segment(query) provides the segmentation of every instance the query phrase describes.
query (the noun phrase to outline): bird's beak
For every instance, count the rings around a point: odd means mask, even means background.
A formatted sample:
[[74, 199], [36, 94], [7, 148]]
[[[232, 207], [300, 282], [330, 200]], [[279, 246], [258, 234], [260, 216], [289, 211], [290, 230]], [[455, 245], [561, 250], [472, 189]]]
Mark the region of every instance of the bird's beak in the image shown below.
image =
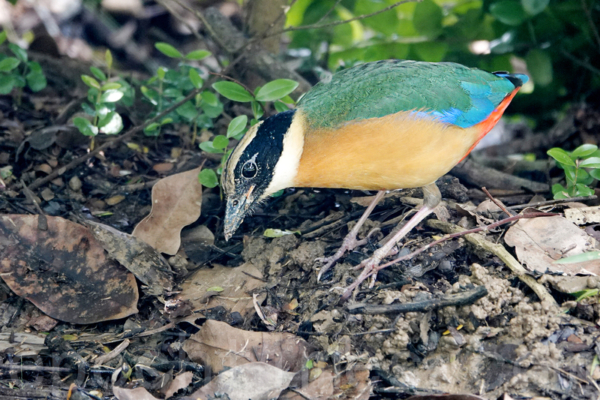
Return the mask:
[[253, 184], [248, 191], [240, 196], [230, 196], [227, 200], [224, 227], [224, 235], [227, 242], [230, 239], [243, 221], [245, 216], [254, 202], [253, 192], [255, 187]]

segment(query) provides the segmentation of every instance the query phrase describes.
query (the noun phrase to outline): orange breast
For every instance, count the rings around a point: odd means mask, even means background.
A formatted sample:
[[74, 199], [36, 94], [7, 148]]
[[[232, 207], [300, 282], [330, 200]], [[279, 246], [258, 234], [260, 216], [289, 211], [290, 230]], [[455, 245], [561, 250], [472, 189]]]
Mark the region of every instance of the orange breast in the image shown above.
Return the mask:
[[337, 129], [310, 131], [305, 133], [304, 146], [297, 175], [293, 186], [305, 187], [344, 188], [366, 190], [387, 190], [403, 188], [419, 187], [432, 183], [455, 166], [479, 138], [481, 131], [480, 127], [462, 128], [415, 116], [408, 111], [382, 117], [354, 122]]

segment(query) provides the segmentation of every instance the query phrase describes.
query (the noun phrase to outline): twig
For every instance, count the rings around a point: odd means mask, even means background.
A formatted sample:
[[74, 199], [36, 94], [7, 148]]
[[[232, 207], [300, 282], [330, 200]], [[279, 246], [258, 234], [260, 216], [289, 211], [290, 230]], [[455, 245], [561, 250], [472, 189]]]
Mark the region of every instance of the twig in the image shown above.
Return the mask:
[[284, 33], [294, 31], [315, 29], [319, 29], [336, 26], [372, 17], [379, 14], [386, 12], [403, 4], [414, 2], [420, 2], [423, 0], [404, 0], [395, 3], [375, 12], [354, 17], [346, 20], [338, 21], [333, 22], [324, 24], [313, 24], [301, 26], [287, 28], [270, 34], [268, 36], [278, 35]]
[[[588, 19], [589, 24], [595, 38], [597, 42], [598, 48], [599, 52], [600, 50], [600, 35], [597, 29], [592, 16], [591, 14], [591, 10], [589, 9], [587, 5], [586, 0], [581, 0], [582, 6], [582, 8]], [[592, 4], [594, 3], [592, 0]]]
[[202, 23], [204, 27], [209, 33], [213, 40], [217, 43], [219, 47], [226, 51], [227, 47], [224, 42], [221, 41], [220, 36], [216, 34], [211, 25], [205, 17], [203, 13], [198, 10], [193, 9], [187, 5], [177, 0], [174, 1], [181, 7], [194, 14]]
[[504, 204], [498, 200], [494, 198], [486, 188], [487, 187], [482, 187], [482, 190], [494, 204], [495, 204], [505, 213], [509, 216], [513, 216], [514, 214], [506, 208]]
[[[490, 242], [481, 235], [471, 234], [465, 234], [465, 238], [471, 243], [492, 253], [501, 259], [505, 264], [522, 282], [526, 284], [534, 291], [541, 301], [546, 301], [557, 307], [559, 307], [555, 300], [548, 292], [545, 287], [537, 282], [525, 269], [506, 249], [503, 245]], [[430, 220], [426, 222], [430, 227], [455, 234], [469, 232], [458, 226], [435, 220]], [[539, 216], [554, 216], [557, 214], [543, 213], [533, 213], [529, 214], [522, 214], [523, 217], [528, 216], [533, 218], [532, 214]], [[516, 217], [512, 217], [505, 220], [509, 220]]]
[[93, 361], [95, 366], [100, 366], [109, 361], [115, 358], [120, 354], [129, 346], [130, 342], [128, 339], [126, 339], [121, 343], [114, 349], [108, 353], [105, 354], [98, 357]]
[[27, 186], [22, 179], [20, 181], [22, 185], [24, 193], [27, 199], [32, 202], [34, 206], [38, 212], [38, 229], [42, 231], [48, 231], [48, 226], [47, 219], [45, 214], [39, 205], [32, 191]]
[[551, 205], [569, 202], [586, 201], [590, 200], [594, 200], [598, 198], [595, 194], [591, 196], [575, 197], [565, 199], [561, 199], [544, 201], [526, 204], [517, 205], [508, 207], [508, 209], [513, 210], [521, 210], [527, 208], [533, 208], [541, 206]]
[[590, 64], [589, 62], [581, 60], [571, 54], [565, 50], [563, 49], [561, 53], [575, 63], [585, 68], [598, 75], [600, 75], [600, 69], [597, 68]]
[[449, 306], [462, 306], [471, 304], [488, 294], [488, 289], [484, 286], [479, 286], [474, 289], [468, 290], [461, 293], [451, 294], [438, 299], [430, 299], [422, 301], [384, 305], [377, 305], [355, 304], [348, 306], [348, 309], [351, 314], [373, 314], [394, 313], [423, 312], [430, 311]]
[[549, 295], [545, 288], [536, 282], [535, 279], [528, 275], [524, 268], [506, 250], [502, 245], [498, 245], [487, 241], [480, 235], [474, 235], [475, 233], [484, 232], [507, 223], [520, 219], [542, 217], [556, 216], [559, 214], [549, 213], [535, 212], [533, 213], [521, 214], [504, 219], [483, 227], [467, 230], [451, 224], [435, 220], [428, 220], [428, 225], [440, 230], [453, 232], [407, 255], [399, 257], [387, 263], [380, 265], [375, 268], [368, 274], [359, 278], [345, 289], [342, 299], [347, 299], [355, 289], [365, 280], [379, 271], [385, 268], [401, 261], [410, 259], [419, 254], [438, 244], [453, 238], [464, 236], [471, 242], [478, 245], [495, 254], [504, 261], [511, 270], [523, 281], [531, 287], [541, 299], [551, 301], [556, 304], [552, 296]]

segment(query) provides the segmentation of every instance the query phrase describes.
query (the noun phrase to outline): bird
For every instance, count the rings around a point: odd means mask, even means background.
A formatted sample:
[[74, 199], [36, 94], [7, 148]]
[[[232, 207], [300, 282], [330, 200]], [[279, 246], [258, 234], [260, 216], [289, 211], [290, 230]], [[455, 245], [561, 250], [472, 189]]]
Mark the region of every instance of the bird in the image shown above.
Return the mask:
[[386, 192], [391, 190], [422, 187], [424, 196], [423, 205], [393, 237], [359, 265], [364, 269], [357, 282], [373, 275], [382, 261], [407, 234], [434, 210], [441, 201], [441, 194], [434, 181], [447, 173], [470, 153], [477, 144], [496, 124], [518, 91], [528, 80], [527, 75], [502, 71], [492, 73], [451, 62], [429, 62], [406, 60], [382, 60], [357, 65], [337, 72], [317, 84], [300, 98], [295, 109], [278, 113], [253, 125], [229, 155], [221, 176], [222, 187], [226, 197], [224, 235], [228, 241], [252, 209], [275, 193], [286, 188], [336, 188], [379, 191], [355, 227], [349, 232], [340, 248], [333, 256], [323, 259], [318, 278], [347, 252], [364, 243], [365, 239], [357, 240], [358, 230]]

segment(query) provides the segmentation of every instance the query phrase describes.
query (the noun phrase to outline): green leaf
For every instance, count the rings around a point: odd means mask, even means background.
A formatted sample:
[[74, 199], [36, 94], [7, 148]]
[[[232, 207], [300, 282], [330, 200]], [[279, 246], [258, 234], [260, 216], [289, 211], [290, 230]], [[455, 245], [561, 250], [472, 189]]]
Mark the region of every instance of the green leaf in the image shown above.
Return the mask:
[[90, 116], [94, 117], [97, 115], [95, 110], [91, 107], [89, 103], [85, 102], [83, 103], [82, 104], [82, 108], [86, 114], [90, 115]]
[[154, 105], [158, 105], [158, 94], [156, 91], [145, 86], [141, 86], [140, 91], [141, 89], [142, 94]]
[[277, 79], [266, 84], [261, 88], [256, 95], [256, 99], [260, 101], [272, 101], [277, 100], [291, 93], [298, 87], [299, 83], [293, 80], [285, 79]]
[[218, 102], [217, 106], [213, 106], [205, 102], [202, 102], [200, 107], [208, 117], [212, 118], [216, 118], [222, 114], [223, 110], [223, 104], [220, 102]]
[[[600, 291], [599, 289], [587, 289], [580, 291], [572, 293], [570, 293], [576, 297], [575, 301], [578, 302], [586, 298], [596, 296]], [[597, 354], [593, 360], [597, 361]]]
[[552, 263], [559, 264], [566, 264], [584, 262], [589, 261], [596, 260], [600, 259], [600, 251], [593, 251], [580, 254], [559, 259]]
[[288, 104], [294, 105], [295, 104], [295, 100], [288, 95], [286, 96], [285, 96], [280, 99], [283, 103]]
[[278, 100], [273, 103], [275, 109], [278, 113], [288, 111], [290, 110], [288, 106], [282, 102]]
[[588, 144], [583, 144], [575, 149], [571, 154], [571, 157], [576, 159], [579, 158], [584, 158], [592, 154], [598, 150], [598, 148], [596, 145]]
[[101, 101], [104, 103], [113, 103], [119, 101], [123, 96], [123, 92], [120, 91], [115, 89], [110, 89], [106, 91], [101, 95]]
[[88, 86], [97, 89], [101, 89], [101, 87], [98, 81], [92, 77], [88, 75], [82, 75], [81, 78], [84, 83]]
[[205, 50], [196, 50], [188, 53], [185, 57], [186, 59], [191, 60], [201, 60], [213, 54], [209, 51]]
[[264, 110], [260, 103], [256, 101], [253, 100], [251, 103], [251, 107], [253, 112], [254, 117], [258, 120], [259, 119], [263, 116], [264, 112]]
[[249, 102], [253, 100], [252, 95], [245, 89], [240, 85], [236, 83], [227, 81], [221, 81], [213, 84], [212, 86], [218, 93], [227, 98], [234, 101], [243, 102]]
[[227, 131], [227, 138], [229, 138], [234, 137], [240, 133], [244, 130], [246, 126], [248, 121], [248, 117], [245, 115], [241, 115], [235, 118], [229, 123]]
[[165, 118], [164, 118], [160, 121], [160, 125], [164, 125], [169, 124], [173, 122], [173, 118], [167, 117]]
[[216, 149], [213, 145], [212, 141], [206, 141], [201, 143], [200, 143], [199, 147], [200, 149], [209, 153], [221, 153], [224, 152], [220, 149]]
[[575, 196], [579, 197], [580, 196], [585, 197], [594, 195], [594, 190], [581, 183], [577, 183], [576, 186], [576, 191]]
[[103, 91], [106, 91], [112, 89], [114, 90], [119, 89], [122, 87], [120, 83], [114, 82], [110, 82], [105, 84], [101, 87], [102, 92]]
[[1, 94], [5, 95], [10, 93], [13, 89], [15, 85], [15, 80], [13, 76], [12, 75], [8, 75], [0, 74], [0, 94]]
[[145, 128], [144, 127], [144, 132], [147, 133], [153, 132], [153, 131], [157, 130], [160, 126], [160, 124], [155, 122], [150, 124]]
[[285, 230], [275, 229], [269, 228], [264, 231], [263, 236], [270, 238], [275, 238], [296, 234], [300, 235], [300, 231], [295, 231]]
[[412, 20], [414, 27], [419, 34], [431, 37], [436, 37], [442, 32], [442, 25], [443, 13], [441, 7], [431, 0], [425, 0], [415, 5], [414, 11]]
[[579, 167], [588, 168], [600, 168], [600, 158], [598, 157], [589, 157], [591, 158], [584, 159], [579, 162]]
[[98, 129], [96, 126], [92, 125], [92, 123], [86, 119], [81, 117], [77, 117], [73, 119], [73, 123], [83, 135], [88, 136], [96, 136], [98, 133]]
[[183, 56], [176, 48], [169, 44], [162, 42], [159, 42], [155, 43], [155, 48], [165, 55], [172, 58], [182, 58]]
[[123, 127], [123, 122], [121, 116], [117, 112], [113, 111], [108, 113], [105, 117], [101, 118], [98, 123], [98, 127], [100, 128], [100, 131], [106, 134], [117, 134], [122, 131]]
[[540, 13], [545, 10], [551, 0], [521, 0], [521, 4], [526, 13], [532, 16], [534, 16]]
[[563, 169], [565, 172], [565, 177], [569, 188], [573, 186], [576, 182], [576, 172], [577, 168], [572, 166], [562, 165]]
[[13, 54], [21, 61], [23, 62], [27, 62], [28, 58], [27, 52], [24, 49], [17, 45], [12, 43], [9, 43], [8, 45]]
[[496, 2], [490, 6], [490, 11], [493, 16], [499, 21], [507, 25], [516, 26], [520, 25], [522, 23], [527, 19], [527, 15], [521, 4], [515, 1], [507, 0]]
[[35, 71], [30, 71], [26, 76], [28, 86], [33, 92], [37, 92], [43, 90], [47, 85], [47, 81], [45, 76], [43, 73]]
[[537, 49], [533, 49], [528, 52], [526, 59], [527, 67], [535, 84], [542, 86], [545, 86], [551, 83], [553, 79], [553, 70], [552, 61], [548, 53], [545, 51]]
[[16, 68], [20, 63], [19, 59], [18, 59], [14, 57], [7, 57], [0, 61], [0, 72], [9, 72]]
[[195, 68], [191, 68], [188, 75], [191, 82], [196, 89], [197, 89], [201, 88], [203, 84], [203, 80], [200, 76], [198, 72]]
[[226, 149], [229, 143], [229, 139], [225, 136], [221, 135], [217, 135], [213, 140], [213, 148], [221, 150]]
[[6, 41], [7, 37], [7, 32], [4, 30], [3, 29], [0, 33], [0, 45], [1, 45]]
[[560, 148], [553, 148], [549, 150], [548, 149], [547, 154], [558, 162], [562, 164], [575, 167], [576, 165], [575, 163], [570, 156], [566, 151]]
[[431, 62], [437, 62], [442, 61], [447, 53], [448, 49], [448, 44], [441, 42], [425, 42], [421, 43], [414, 43], [413, 48], [421, 60]]
[[166, 72], [167, 72], [165, 68], [163, 67], [159, 67], [157, 70], [157, 76], [160, 80], [164, 80], [165, 78]]
[[199, 174], [198, 179], [201, 184], [206, 187], [211, 188], [217, 187], [219, 183], [218, 178], [214, 170], [210, 169], [203, 169]]
[[187, 120], [191, 120], [197, 116], [199, 112], [199, 111], [190, 100], [181, 106], [176, 109], [176, 113], [181, 116], [187, 119]]
[[107, 67], [109, 70], [112, 69], [113, 61], [113, 57], [111, 52], [108, 48], [105, 53], [105, 60]]
[[201, 95], [203, 101], [207, 104], [214, 107], [218, 106], [219, 101], [216, 95], [213, 93], [209, 91], [203, 91]]
[[589, 172], [589, 173], [594, 179], [599, 180], [600, 180], [600, 169], [594, 169]]
[[92, 66], [91, 68], [90, 66], [90, 70], [94, 76], [98, 79], [102, 81], [106, 81], [107, 80], [107, 76], [105, 75], [103, 71], [96, 67]]

